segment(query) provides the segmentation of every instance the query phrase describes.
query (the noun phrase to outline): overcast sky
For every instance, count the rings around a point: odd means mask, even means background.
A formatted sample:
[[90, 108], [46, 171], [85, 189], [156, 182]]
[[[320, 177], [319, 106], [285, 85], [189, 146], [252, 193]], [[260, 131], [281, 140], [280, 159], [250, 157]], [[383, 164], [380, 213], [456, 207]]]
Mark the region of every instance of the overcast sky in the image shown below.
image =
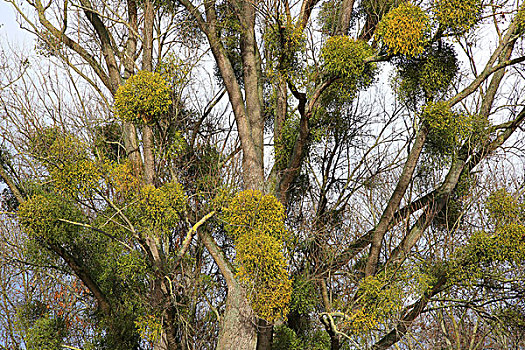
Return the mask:
[[7, 39], [10, 43], [22, 45], [31, 43], [33, 39], [32, 35], [28, 32], [21, 29], [19, 24], [17, 23], [15, 13], [12, 5], [8, 3], [3, 0], [0, 0], [0, 39], [2, 42]]

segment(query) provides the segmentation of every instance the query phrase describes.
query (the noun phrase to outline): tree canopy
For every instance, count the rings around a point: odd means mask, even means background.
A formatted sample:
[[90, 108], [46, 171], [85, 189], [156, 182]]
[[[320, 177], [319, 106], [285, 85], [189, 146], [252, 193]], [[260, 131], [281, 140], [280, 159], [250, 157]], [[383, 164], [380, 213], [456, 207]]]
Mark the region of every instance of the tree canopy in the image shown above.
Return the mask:
[[251, 0], [2, 0], [13, 6], [22, 27], [35, 36], [34, 49], [26, 55], [3, 45], [0, 53], [1, 119], [0, 178], [3, 183], [0, 237], [0, 347], [10, 349], [217, 350], [326, 349], [525, 349], [525, 242], [524, 151], [523, 48], [525, 29], [525, 3], [520, 1], [440, 0], [425, 1], [355, 0]]

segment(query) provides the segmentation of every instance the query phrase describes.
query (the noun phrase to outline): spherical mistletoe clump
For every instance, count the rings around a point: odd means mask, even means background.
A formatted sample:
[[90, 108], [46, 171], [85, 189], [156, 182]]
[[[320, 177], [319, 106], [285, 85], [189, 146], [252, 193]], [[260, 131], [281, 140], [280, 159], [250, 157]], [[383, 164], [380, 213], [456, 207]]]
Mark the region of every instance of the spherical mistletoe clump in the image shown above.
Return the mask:
[[450, 108], [446, 102], [442, 101], [432, 102], [426, 105], [423, 110], [422, 115], [423, 120], [427, 125], [431, 131], [443, 132], [447, 131], [453, 127], [453, 122], [455, 118], [455, 114]]
[[259, 191], [247, 190], [237, 194], [224, 210], [225, 229], [235, 241], [236, 251], [237, 276], [247, 289], [248, 295], [252, 308], [258, 316], [271, 322], [278, 318], [284, 318], [287, 313], [292, 291], [292, 283], [288, 276], [286, 259], [283, 252], [284, 248], [284, 242], [289, 236], [284, 224], [285, 214], [283, 206], [274, 196], [264, 195]]
[[400, 282], [385, 274], [382, 273], [376, 276], [368, 276], [361, 281], [355, 296], [355, 303], [349, 311], [345, 313], [343, 321], [339, 326], [347, 332], [355, 334], [362, 334], [377, 328], [379, 324], [383, 323], [389, 319], [401, 309], [403, 290]]
[[45, 163], [55, 164], [61, 162], [76, 162], [87, 157], [88, 155], [88, 146], [76, 136], [72, 134], [66, 133], [56, 127], [46, 127], [42, 129], [36, 130], [30, 135], [29, 146], [29, 152], [33, 155], [39, 158]]
[[283, 252], [283, 243], [271, 236], [266, 234], [254, 235], [247, 234], [240, 237], [236, 242], [236, 250], [237, 254], [236, 261], [238, 265], [237, 277], [246, 286], [250, 303], [253, 309], [258, 316], [270, 322], [278, 318], [285, 318], [288, 312], [288, 307], [292, 291], [291, 281], [288, 276], [287, 265]]
[[299, 56], [303, 52], [306, 45], [306, 40], [301, 25], [288, 18], [281, 17], [279, 20], [265, 28], [264, 38], [266, 45], [266, 53], [269, 59], [268, 66], [268, 73], [271, 77], [277, 70], [283, 73], [291, 74], [296, 73], [301, 70], [301, 66]]
[[444, 27], [458, 34], [464, 33], [478, 23], [481, 18], [482, 4], [481, 0], [437, 0], [434, 4], [434, 11], [437, 21]]
[[60, 192], [67, 195], [75, 196], [79, 195], [83, 196], [87, 196], [95, 191], [99, 186], [99, 182], [102, 176], [102, 167], [91, 159], [83, 159], [76, 162], [67, 163], [65, 162], [50, 170], [50, 174], [56, 189]]
[[442, 155], [450, 154], [456, 146], [472, 132], [474, 117], [466, 114], [457, 113], [451, 110], [447, 103], [442, 101], [428, 103], [424, 108], [421, 117], [423, 121], [429, 129], [429, 134], [427, 138], [427, 149]]
[[139, 191], [141, 187], [141, 183], [139, 178], [134, 175], [134, 171], [132, 163], [128, 160], [120, 163], [113, 163], [113, 165], [108, 167], [107, 176], [107, 180], [110, 185], [115, 191], [116, 197], [121, 200], [128, 198]]
[[156, 233], [161, 233], [169, 230], [176, 226], [180, 219], [180, 215], [184, 211], [186, 203], [186, 197], [181, 185], [174, 182], [170, 182], [159, 188], [149, 185], [143, 186], [140, 190], [136, 197], [136, 204], [134, 208], [134, 213], [142, 229], [147, 230], [157, 230]]
[[171, 89], [169, 85], [162, 76], [161, 74], [147, 71], [141, 71], [128, 79], [124, 85], [120, 86], [115, 96], [115, 106], [118, 116], [123, 120], [138, 123], [151, 123], [160, 115], [167, 112], [171, 103]]
[[69, 242], [78, 230], [78, 226], [60, 220], [67, 220], [77, 222], [82, 222], [82, 215], [79, 209], [75, 206], [62, 198], [48, 194], [43, 195], [35, 195], [20, 205], [18, 215], [20, 223], [23, 228], [29, 237], [40, 240], [54, 243]]
[[282, 241], [287, 239], [288, 233], [284, 224], [285, 214], [283, 205], [278, 201], [276, 197], [269, 195], [263, 195], [260, 191], [252, 190], [246, 190], [237, 194], [230, 202], [228, 206], [224, 211], [224, 218], [227, 224], [225, 228], [228, 233], [236, 240], [242, 236], [247, 234], [256, 236], [262, 234], [266, 234]]
[[65, 323], [62, 319], [47, 316], [37, 319], [35, 323], [28, 331], [25, 341], [26, 341], [27, 349], [52, 350], [59, 350], [65, 348], [62, 346], [63, 340], [67, 333]]
[[521, 266], [525, 260], [525, 227], [523, 223], [525, 205], [516, 194], [508, 192], [503, 188], [492, 193], [488, 198], [485, 204], [492, 222], [495, 226], [489, 231], [477, 231], [469, 239], [467, 245], [460, 250], [450, 270], [451, 279], [469, 283], [477, 279], [483, 278], [488, 274], [494, 276], [501, 267], [506, 270], [515, 266]]
[[430, 30], [430, 23], [429, 16], [419, 7], [408, 2], [404, 2], [397, 7], [387, 13], [380, 22], [377, 29], [376, 34], [382, 41], [387, 46], [388, 50], [391, 54], [400, 54], [408, 56], [416, 56], [422, 54], [427, 43]]
[[417, 100], [421, 97], [425, 97], [430, 100], [439, 94], [444, 94], [449, 88], [456, 76], [459, 66], [455, 51], [451, 46], [442, 45], [444, 46], [431, 48], [424, 53], [421, 57], [400, 59], [398, 66], [397, 78], [398, 85], [397, 89], [401, 96], [407, 99], [414, 98]]
[[525, 226], [513, 223], [507, 224], [496, 229], [492, 234], [484, 231], [477, 232], [471, 236], [468, 243], [463, 251], [464, 267], [474, 269], [478, 269], [482, 266], [489, 266], [494, 263], [503, 262], [507, 262], [511, 264], [520, 265], [525, 259]]
[[490, 194], [486, 201], [485, 206], [490, 218], [496, 226], [500, 226], [504, 224], [519, 222], [523, 220], [525, 208], [523, 205], [515, 195], [503, 189], [500, 189]]
[[333, 36], [328, 39], [322, 49], [323, 68], [324, 72], [330, 76], [341, 79], [341, 83], [354, 92], [360, 87], [370, 83], [371, 77], [365, 73], [367, 67], [365, 60], [373, 55], [373, 50], [368, 44], [363, 41], [350, 39], [348, 36]]

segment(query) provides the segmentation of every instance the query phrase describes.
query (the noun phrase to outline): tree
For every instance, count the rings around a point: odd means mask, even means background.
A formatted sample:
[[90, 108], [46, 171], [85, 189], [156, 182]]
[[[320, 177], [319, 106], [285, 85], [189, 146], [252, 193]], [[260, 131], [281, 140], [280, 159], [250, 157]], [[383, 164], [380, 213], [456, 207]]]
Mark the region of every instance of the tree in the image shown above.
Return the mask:
[[[509, 283], [522, 279], [523, 250], [521, 201], [502, 214], [496, 208], [511, 202], [513, 195], [482, 193], [474, 197], [479, 169], [513, 140], [525, 117], [520, 98], [509, 93], [521, 86], [522, 77], [513, 70], [522, 62], [523, 3], [443, 0], [422, 3], [380, 0], [303, 1], [297, 4], [284, 1], [104, 1], [26, 2], [11, 1], [26, 26], [37, 35], [39, 53], [69, 68], [71, 85], [77, 91], [94, 91], [99, 101], [90, 103], [82, 93], [72, 94], [81, 114], [52, 108], [47, 121], [35, 119], [28, 111], [38, 111], [18, 86], [12, 86], [12, 94], [2, 96], [6, 118], [14, 123], [5, 126], [10, 155], [2, 160], [1, 175], [17, 205], [13, 209], [29, 243], [39, 244], [47, 256], [30, 255], [36, 265], [43, 265], [42, 259], [58, 259], [62, 270], [81, 281], [96, 302], [92, 306], [97, 324], [91, 346], [119, 349], [147, 347], [150, 341], [156, 349], [192, 348], [263, 349], [278, 348], [359, 348], [386, 349], [400, 341], [412, 329], [417, 334], [416, 322], [423, 312], [431, 312], [442, 295], [458, 296], [459, 307], [476, 308], [462, 297], [467, 290], [490, 290], [491, 305], [512, 305], [507, 311], [488, 307], [487, 316], [506, 311], [521, 319], [520, 288], [503, 289], [503, 300], [492, 284], [500, 278]], [[198, 85], [197, 79], [205, 74], [194, 58], [208, 50], [214, 61], [216, 84]], [[489, 52], [474, 39], [492, 23], [497, 44]], [[381, 67], [392, 67], [391, 93], [375, 87], [381, 80]], [[50, 90], [42, 96], [46, 106], [65, 104], [64, 97]], [[215, 112], [225, 94], [228, 98], [228, 110]], [[487, 215], [482, 204], [473, 211], [468, 199], [477, 204], [487, 198]], [[207, 343], [198, 340], [205, 328], [211, 336]], [[484, 48], [487, 56], [479, 60], [476, 48]], [[500, 224], [509, 212], [515, 223]], [[505, 268], [513, 265], [512, 277]]]

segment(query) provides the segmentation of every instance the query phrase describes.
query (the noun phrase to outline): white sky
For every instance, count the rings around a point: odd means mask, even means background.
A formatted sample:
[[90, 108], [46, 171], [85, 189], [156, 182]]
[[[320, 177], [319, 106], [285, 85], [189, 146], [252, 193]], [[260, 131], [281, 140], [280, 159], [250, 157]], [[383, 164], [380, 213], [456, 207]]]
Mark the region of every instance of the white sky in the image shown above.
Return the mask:
[[33, 38], [30, 33], [20, 28], [20, 26], [17, 22], [14, 10], [10, 4], [2, 0], [0, 0], [0, 41], [4, 44], [7, 38], [11, 43], [20, 44], [22, 47], [31, 42]]

